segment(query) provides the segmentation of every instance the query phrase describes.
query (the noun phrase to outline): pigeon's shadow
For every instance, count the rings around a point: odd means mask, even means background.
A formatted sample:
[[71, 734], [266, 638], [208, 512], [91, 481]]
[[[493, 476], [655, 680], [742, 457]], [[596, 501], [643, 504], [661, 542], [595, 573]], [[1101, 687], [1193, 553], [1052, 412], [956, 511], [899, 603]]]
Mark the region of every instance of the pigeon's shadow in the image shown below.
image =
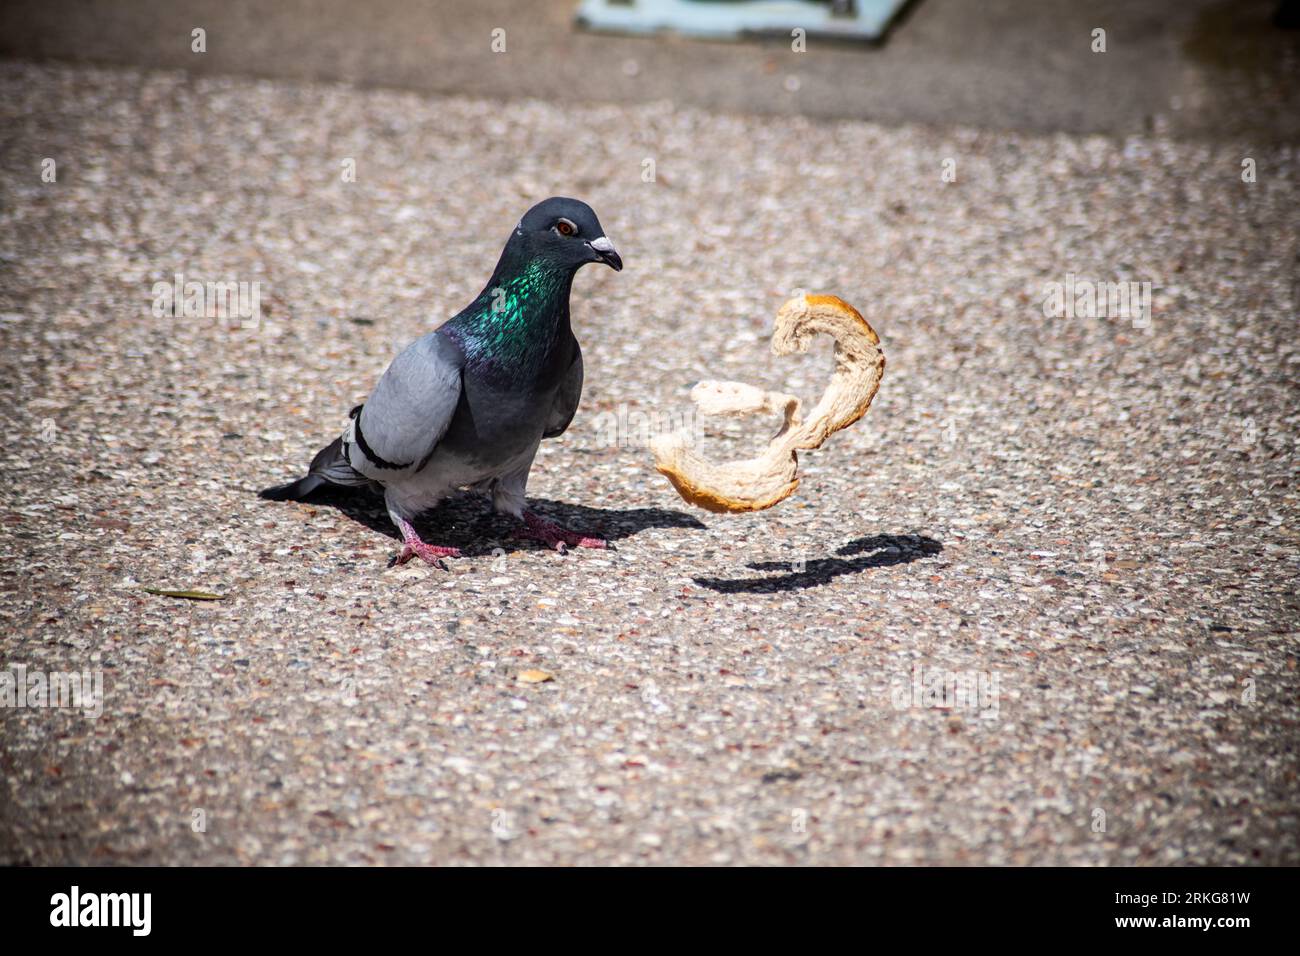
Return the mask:
[[[505, 550], [540, 550], [546, 547], [542, 543], [516, 536], [521, 524], [509, 516], [496, 514], [487, 499], [478, 494], [462, 493], [449, 498], [419, 517], [414, 524], [423, 539], [430, 544], [457, 548], [467, 557], [489, 555]], [[529, 507], [569, 530], [602, 537], [612, 544], [650, 528], [676, 527], [703, 530], [706, 526], [688, 513], [661, 508], [603, 509], [544, 499], [529, 498]], [[366, 489], [325, 488], [313, 493], [308, 500], [313, 504], [334, 507], [353, 520], [400, 542], [400, 535], [388, 516], [381, 496]]]
[[943, 546], [938, 540], [922, 535], [883, 535], [879, 534], [856, 539], [837, 549], [835, 553], [841, 556], [807, 560], [800, 565], [789, 561], [758, 562], [747, 565], [752, 571], [788, 571], [781, 575], [735, 579], [694, 577], [694, 582], [700, 586], [721, 593], [759, 593], [797, 590], [819, 586], [843, 575], [859, 573], [868, 569], [908, 563], [942, 552]]

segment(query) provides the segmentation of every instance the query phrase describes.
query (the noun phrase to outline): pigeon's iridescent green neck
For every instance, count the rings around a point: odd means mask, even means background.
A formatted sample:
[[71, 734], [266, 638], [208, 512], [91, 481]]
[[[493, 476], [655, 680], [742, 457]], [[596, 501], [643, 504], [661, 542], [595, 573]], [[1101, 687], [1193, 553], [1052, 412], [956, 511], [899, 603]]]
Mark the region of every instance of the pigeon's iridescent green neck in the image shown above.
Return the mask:
[[561, 319], [566, 319], [568, 298], [574, 271], [536, 258], [518, 272], [503, 278], [499, 272], [470, 307], [461, 314], [455, 322], [458, 339], [470, 364], [518, 369], [536, 364], [546, 353], [545, 344], [555, 336]]

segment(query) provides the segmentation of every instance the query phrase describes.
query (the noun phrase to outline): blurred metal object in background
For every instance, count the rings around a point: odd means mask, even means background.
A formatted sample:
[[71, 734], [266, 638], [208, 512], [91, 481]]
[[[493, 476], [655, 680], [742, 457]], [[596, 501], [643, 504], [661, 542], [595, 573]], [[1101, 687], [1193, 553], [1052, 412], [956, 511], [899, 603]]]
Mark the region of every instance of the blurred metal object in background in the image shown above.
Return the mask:
[[735, 39], [756, 35], [788, 34], [792, 29], [803, 28], [807, 35], [874, 42], [882, 39], [890, 23], [908, 0], [582, 0], [575, 17], [577, 25], [596, 31], [641, 34], [668, 31], [691, 37], [714, 39]]

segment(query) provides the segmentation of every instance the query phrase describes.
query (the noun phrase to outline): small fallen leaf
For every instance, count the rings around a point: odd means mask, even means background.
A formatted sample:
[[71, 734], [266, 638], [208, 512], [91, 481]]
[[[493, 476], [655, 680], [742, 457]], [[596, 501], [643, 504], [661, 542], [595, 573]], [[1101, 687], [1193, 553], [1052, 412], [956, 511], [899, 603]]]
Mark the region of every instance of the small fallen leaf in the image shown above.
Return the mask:
[[142, 589], [150, 594], [183, 599], [205, 601], [224, 600], [226, 595], [196, 590], [169, 590], [146, 587]]
[[523, 671], [517, 675], [520, 682], [532, 684], [554, 681], [554, 675], [544, 670], [532, 669]]

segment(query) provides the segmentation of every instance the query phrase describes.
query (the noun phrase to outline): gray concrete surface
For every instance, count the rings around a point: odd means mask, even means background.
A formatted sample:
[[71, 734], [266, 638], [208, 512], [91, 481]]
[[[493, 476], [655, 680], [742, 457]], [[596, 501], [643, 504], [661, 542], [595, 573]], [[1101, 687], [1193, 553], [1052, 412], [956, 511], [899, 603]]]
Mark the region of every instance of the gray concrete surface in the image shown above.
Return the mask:
[[[0, 61], [0, 356], [5, 442], [0, 500], [0, 629], [5, 667], [102, 673], [106, 694], [98, 720], [67, 707], [0, 708], [0, 861], [7, 863], [1297, 863], [1297, 269], [1295, 148], [1250, 146], [1259, 179], [1241, 181], [1244, 147], [1139, 135], [1116, 139], [735, 116], [657, 105], [570, 105]], [[554, 518], [607, 531], [619, 550], [561, 556], [508, 542], [510, 528], [467, 499], [429, 517], [429, 536], [469, 551], [448, 570], [384, 568], [396, 544], [375, 500], [272, 505], [253, 492], [294, 472], [373, 383], [395, 351], [475, 293], [521, 210], [553, 192], [587, 197], [617, 241], [628, 268], [579, 275], [574, 305], [589, 381], [575, 426], [541, 456], [529, 490]], [[607, 422], [686, 409], [689, 384], [716, 376], [817, 394], [829, 352], [776, 361], [765, 346], [774, 309], [795, 288], [834, 292], [858, 306], [881, 334], [889, 366], [871, 414], [807, 459], [799, 496], [765, 515], [727, 518], [690, 511], [652, 469], [636, 428], [610, 435]], [[262, 282], [261, 323], [153, 315], [152, 286], [182, 272], [189, 280]], [[1045, 284], [1069, 277], [1151, 283], [1151, 320], [1045, 317]], [[937, 707], [909, 691], [915, 669], [982, 681], [986, 697]], [[751, 448], [773, 425], [735, 422], [706, 440], [711, 455]], [[226, 600], [199, 604], [150, 594], [143, 587], [208, 589]]]
[[[963, 125], [987, 129], [1124, 135], [1151, 131], [1176, 137], [1294, 143], [1300, 135], [1300, 31], [1283, 32], [1269, 26], [1277, 0], [921, 0], [912, 4], [883, 47], [874, 50], [813, 41], [804, 53], [793, 53], [789, 41], [731, 43], [593, 36], [572, 30], [573, 0], [520, 3], [510, 0], [276, 0], [10, 0], [0, 8], [0, 54], [179, 70], [205, 75], [230, 74], [349, 82], [432, 92], [567, 102], [673, 103], [729, 112], [867, 119], [890, 124]], [[190, 35], [197, 26], [207, 30], [207, 53], [192, 53]], [[495, 55], [490, 47], [494, 29], [505, 30], [506, 52]], [[1106, 29], [1106, 53], [1092, 52], [1092, 30]]]

